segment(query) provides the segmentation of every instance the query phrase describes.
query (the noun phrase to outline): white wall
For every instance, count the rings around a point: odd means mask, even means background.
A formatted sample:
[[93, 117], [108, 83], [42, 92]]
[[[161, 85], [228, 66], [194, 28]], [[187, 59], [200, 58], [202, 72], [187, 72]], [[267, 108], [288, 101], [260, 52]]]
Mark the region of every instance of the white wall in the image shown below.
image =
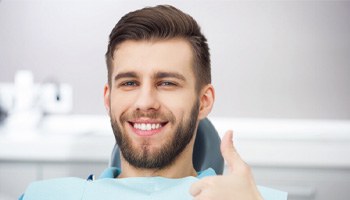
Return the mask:
[[51, 77], [55, 77], [60, 81], [70, 83], [74, 89], [74, 113], [93, 114], [103, 114], [102, 91], [107, 76], [104, 57], [109, 33], [120, 17], [129, 11], [149, 5], [164, 3], [173, 4], [196, 18], [208, 38], [212, 56], [213, 81], [217, 94], [217, 100], [212, 116], [227, 117], [261, 117], [350, 119], [350, 78], [350, 2], [322, 1], [246, 1], [151, 1], [79, 1], [10, 1], [2, 0], [0, 4], [0, 82], [12, 81], [15, 71], [19, 69], [28, 69], [33, 70], [37, 83]]

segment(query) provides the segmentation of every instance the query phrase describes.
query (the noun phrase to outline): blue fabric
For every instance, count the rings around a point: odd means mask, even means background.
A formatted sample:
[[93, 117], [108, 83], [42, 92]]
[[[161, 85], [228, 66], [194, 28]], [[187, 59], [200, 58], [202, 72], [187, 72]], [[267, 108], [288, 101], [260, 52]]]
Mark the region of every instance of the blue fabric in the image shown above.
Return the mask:
[[[121, 172], [121, 170], [119, 168], [115, 167], [110, 167], [106, 169], [101, 173], [99, 179], [110, 178], [117, 178]], [[216, 175], [215, 170], [211, 169], [213, 168], [208, 168], [208, 169], [197, 173], [197, 178], [201, 179], [202, 178], [208, 176], [214, 176]]]
[[[79, 200], [94, 200], [98, 199], [109, 200], [122, 200], [126, 199], [131, 200], [137, 200], [141, 199], [150, 200], [161, 200], [165, 199], [170, 200], [180, 200], [192, 199], [192, 197], [189, 193], [190, 186], [201, 178], [208, 176], [216, 175], [214, 169], [208, 169], [199, 173], [197, 177], [188, 177], [177, 179], [173, 179], [161, 177], [143, 177], [121, 178], [114, 178], [119, 175], [120, 170], [116, 168], [109, 168], [101, 174], [100, 179], [94, 181], [90, 181], [78, 178], [64, 178], [40, 181], [30, 184], [21, 200]], [[263, 187], [259, 187], [259, 191], [260, 191], [265, 200], [287, 200], [287, 194], [279, 191]]]

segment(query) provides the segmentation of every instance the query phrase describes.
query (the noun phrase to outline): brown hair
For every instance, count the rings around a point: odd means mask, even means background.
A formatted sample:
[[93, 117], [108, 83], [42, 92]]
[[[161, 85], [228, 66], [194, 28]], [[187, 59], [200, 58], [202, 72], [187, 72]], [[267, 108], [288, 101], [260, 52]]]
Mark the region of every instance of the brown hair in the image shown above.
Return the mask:
[[111, 87], [111, 79], [113, 54], [119, 44], [127, 40], [163, 40], [175, 38], [182, 38], [189, 42], [192, 48], [194, 59], [193, 58], [194, 72], [196, 79], [196, 90], [198, 91], [205, 85], [211, 83], [210, 55], [207, 40], [200, 30], [200, 28], [196, 21], [189, 15], [172, 6], [166, 5], [160, 5], [153, 7], [148, 7], [131, 12], [122, 17], [113, 29], [109, 37], [108, 49], [106, 53], [106, 60], [108, 71], [108, 83]]

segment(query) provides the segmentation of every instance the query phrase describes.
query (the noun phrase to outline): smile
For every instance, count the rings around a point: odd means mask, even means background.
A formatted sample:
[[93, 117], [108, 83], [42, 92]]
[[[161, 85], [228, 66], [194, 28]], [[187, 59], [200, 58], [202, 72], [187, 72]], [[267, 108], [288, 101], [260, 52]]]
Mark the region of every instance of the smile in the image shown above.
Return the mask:
[[162, 124], [158, 123], [135, 123], [134, 122], [133, 127], [136, 129], [144, 131], [148, 131], [158, 129], [162, 127]]
[[139, 121], [131, 122], [129, 121], [130, 126], [134, 129], [134, 133], [135, 133], [140, 136], [151, 136], [162, 132], [162, 130], [164, 127], [168, 122], [164, 122], [146, 121]]

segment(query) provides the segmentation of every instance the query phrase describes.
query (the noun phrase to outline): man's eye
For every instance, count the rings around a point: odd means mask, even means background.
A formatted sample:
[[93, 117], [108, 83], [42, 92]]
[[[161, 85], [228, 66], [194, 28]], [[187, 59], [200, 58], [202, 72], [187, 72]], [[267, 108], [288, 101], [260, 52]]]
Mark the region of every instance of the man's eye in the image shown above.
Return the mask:
[[129, 81], [121, 83], [121, 86], [128, 86], [126, 87], [133, 86], [137, 86], [137, 83], [134, 81]]
[[166, 81], [162, 81], [164, 82], [161, 82], [157, 85], [160, 86], [176, 86], [176, 84], [172, 82]]

